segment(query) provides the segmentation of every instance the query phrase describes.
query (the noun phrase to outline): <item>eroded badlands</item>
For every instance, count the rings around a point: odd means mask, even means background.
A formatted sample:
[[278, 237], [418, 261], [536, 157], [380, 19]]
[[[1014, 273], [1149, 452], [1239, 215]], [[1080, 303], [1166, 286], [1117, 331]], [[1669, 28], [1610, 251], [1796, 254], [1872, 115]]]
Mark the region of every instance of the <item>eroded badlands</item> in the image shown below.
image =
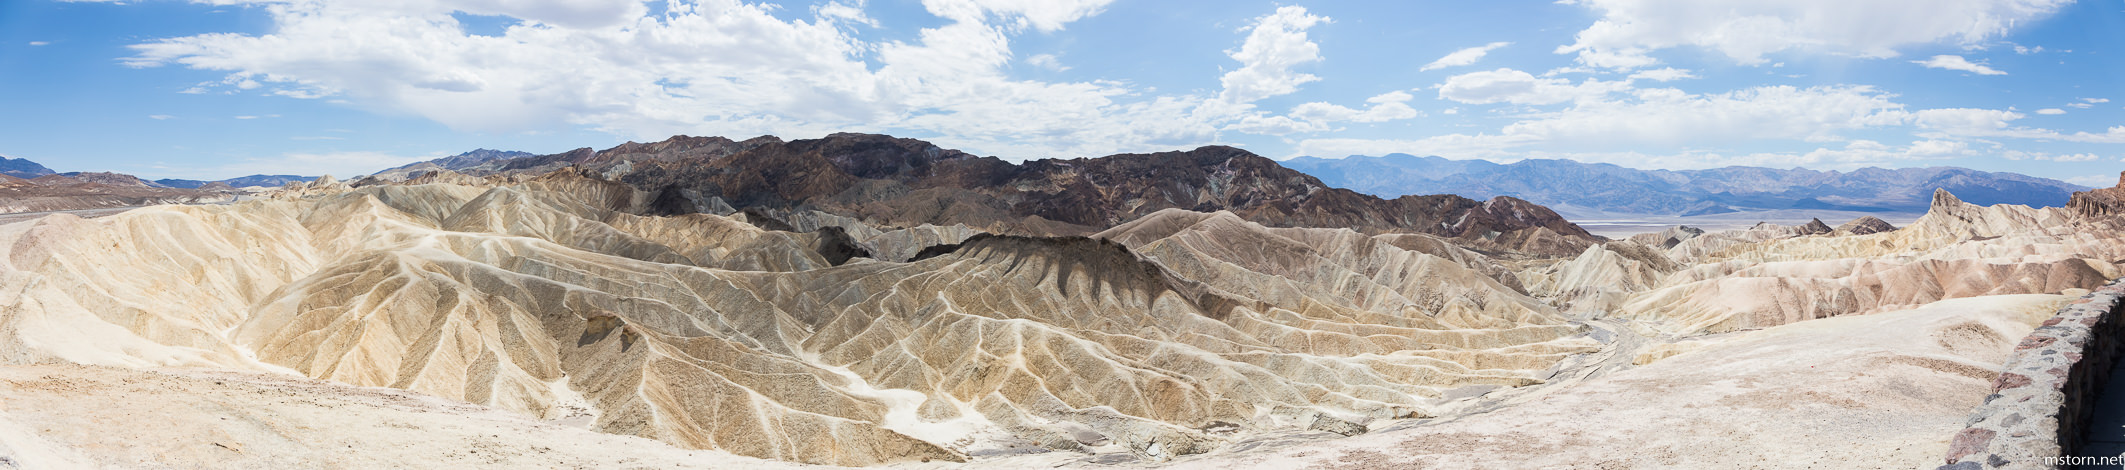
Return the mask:
[[[659, 195], [576, 170], [537, 176], [472, 177], [441, 171], [398, 184], [305, 183], [271, 198], [221, 206], [157, 206], [93, 220], [60, 215], [0, 227], [0, 411], [0, 455], [23, 467], [72, 466], [632, 466], [767, 467], [789, 462], [837, 465], [1018, 466], [1121, 464], [1248, 467], [1288, 461], [1329, 466], [1760, 466], [1911, 467], [1937, 456], [2012, 344], [2064, 297], [2119, 276], [2119, 221], [2104, 209], [1969, 205], [1940, 192], [1925, 218], [1891, 231], [1872, 223], [1757, 228], [1713, 233], [1674, 230], [1552, 254], [1557, 245], [1329, 228], [1268, 227], [1226, 211], [1160, 210], [1082, 238], [991, 234], [971, 225], [894, 227], [821, 212], [654, 215]], [[1894, 451], [1868, 453], [1851, 442], [1896, 443]], [[1723, 446], [1688, 444], [1715, 435]]]

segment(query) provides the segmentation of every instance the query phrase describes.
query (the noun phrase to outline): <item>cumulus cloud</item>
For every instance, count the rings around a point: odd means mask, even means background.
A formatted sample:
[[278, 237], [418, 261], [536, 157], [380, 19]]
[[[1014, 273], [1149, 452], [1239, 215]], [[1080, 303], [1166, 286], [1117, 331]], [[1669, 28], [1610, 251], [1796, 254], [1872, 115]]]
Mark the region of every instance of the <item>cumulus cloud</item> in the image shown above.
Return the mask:
[[51, 44], [46, 41], [31, 41], [27, 43], [30, 46], [43, 46]]
[[1070, 67], [1062, 65], [1058, 58], [1051, 54], [1037, 54], [1028, 57], [1025, 61], [1030, 65], [1044, 69], [1055, 71], [1065, 71], [1070, 69]]
[[1411, 94], [1401, 91], [1394, 91], [1368, 98], [1367, 102], [1372, 105], [1366, 109], [1359, 110], [1324, 102], [1309, 102], [1295, 107], [1290, 114], [1305, 120], [1324, 122], [1351, 121], [1368, 123], [1413, 118], [1422, 114], [1405, 104], [1415, 98]]
[[2092, 153], [2062, 154], [2056, 155], [2044, 152], [2028, 152], [2016, 150], [2009, 150], [2000, 155], [2004, 158], [2011, 160], [2055, 161], [2060, 162], [2082, 162], [2095, 161], [2101, 158]]
[[1500, 143], [1513, 143], [1517, 139], [1507, 136], [1457, 134], [1416, 140], [1317, 139], [1301, 142], [1301, 155], [1332, 156], [1399, 153], [1446, 156], [1452, 158], [1475, 158], [1507, 163], [1527, 159], [1568, 159], [1592, 163], [1609, 163], [1631, 168], [1702, 169], [1735, 166], [1793, 167], [1800, 166], [1817, 169], [1855, 169], [1868, 166], [1896, 165], [1901, 162], [1962, 157], [1975, 154], [1962, 142], [1916, 141], [1899, 147], [1869, 140], [1854, 140], [1837, 147], [1824, 146], [1804, 151], [1735, 153], [1686, 149], [1668, 153], [1636, 151], [1618, 151], [1600, 152], [1535, 150], [1497, 151]]
[[851, 24], [860, 24], [873, 27], [881, 26], [878, 21], [868, 16], [864, 10], [866, 2], [859, 0], [853, 3], [846, 3], [839, 1], [833, 1], [823, 4], [814, 6], [813, 10], [817, 16], [824, 18], [831, 18]]
[[[1749, 158], [1805, 157], [1822, 162], [1883, 161], [1890, 159], [1934, 158], [1967, 151], [1967, 144], [1945, 137], [1919, 141], [1902, 148], [1876, 147], [1844, 136], [1848, 132], [1909, 125], [1914, 115], [1887, 93], [1865, 86], [1790, 87], [1768, 86], [1714, 94], [1691, 94], [1672, 88], [1634, 89], [1623, 87], [1601, 98], [1580, 99], [1563, 111], [1530, 114], [1491, 133], [1442, 135], [1419, 139], [1310, 139], [1300, 142], [1297, 155], [1333, 156], [1398, 152], [1468, 158], [1511, 158], [1539, 153], [1546, 148], [1571, 148], [1579, 151], [1549, 154], [1564, 157], [1640, 158], [1647, 149], [1673, 149], [1667, 158], [1679, 159], [1666, 165], [1697, 166], [1680, 160], [1684, 156], [1712, 158], [1719, 154], [1692, 149], [1725, 146], [1741, 142], [1788, 140], [1819, 142], [1849, 141], [1845, 148], [1823, 148], [1800, 154], [1763, 154]], [[1977, 119], [1954, 113], [1935, 113], [1933, 121], [1941, 125], [1981, 125], [1951, 122], [1955, 118]], [[1712, 160], [1745, 165], [1738, 157], [1720, 157]], [[1495, 96], [1520, 96], [1530, 92], [1523, 91]]]
[[[223, 80], [196, 84], [184, 93], [257, 93], [301, 99], [326, 99], [381, 111], [415, 115], [464, 131], [508, 133], [588, 128], [635, 140], [658, 140], [676, 134], [808, 138], [841, 131], [929, 134], [937, 144], [1016, 159], [1157, 150], [1216, 142], [1219, 130], [1248, 120], [1249, 129], [1284, 132], [1325, 126], [1330, 120], [1268, 116], [1251, 104], [1321, 79], [1298, 69], [1323, 59], [1305, 31], [1330, 20], [1291, 5], [1263, 15], [1241, 30], [1229, 55], [1239, 65], [1218, 77], [1224, 88], [1209, 93], [1159, 94], [1124, 82], [1024, 80], [1010, 76], [1014, 63], [1057, 70], [1067, 69], [1056, 56], [1014, 56], [1011, 40], [1030, 31], [1055, 31], [1103, 10], [1111, 0], [924, 0], [923, 7], [945, 23], [917, 31], [912, 39], [871, 42], [856, 38], [855, 28], [876, 25], [860, 1], [834, 0], [812, 8], [809, 17], [739, 0], [671, 0], [653, 14], [637, 0], [440, 0], [427, 2], [331, 0], [246, 0], [272, 18], [272, 34], [212, 33], [140, 43], [123, 62], [136, 67], [174, 66], [225, 72]], [[505, 16], [521, 20], [496, 34], [469, 35], [453, 13]], [[1415, 111], [1402, 102], [1374, 102], [1351, 116], [1350, 121], [1406, 116]]]
[[1971, 62], [1963, 57], [1955, 55], [1936, 55], [1929, 59], [1911, 62], [1930, 68], [1961, 71], [1975, 73], [1981, 75], [2007, 75], [2006, 72], [1994, 69], [1985, 64]]
[[1665, 82], [1684, 79], [1690, 79], [1699, 78], [1688, 70], [1669, 67], [1660, 69], [1646, 70], [1637, 72], [1630, 75], [1631, 79], [1641, 79]]
[[2027, 115], [2010, 111], [1965, 108], [1926, 109], [1911, 114], [1913, 122], [1924, 131], [1917, 135], [1933, 138], [1990, 138], [1997, 137], [2089, 143], [2125, 143], [2125, 126], [2114, 126], [2101, 133], [2081, 131], [2069, 134], [2054, 130], [2013, 125], [2013, 121], [2021, 119]]
[[1577, 34], [1574, 43], [1557, 48], [1557, 54], [1576, 54], [1580, 63], [1598, 68], [1631, 69], [1659, 63], [1649, 54], [1660, 49], [1694, 46], [1715, 51], [1742, 65], [1768, 64], [1767, 55], [1794, 49], [1877, 58], [1898, 56], [1898, 47], [1941, 42], [1974, 45], [2006, 34], [2012, 27], [2049, 15], [2072, 0], [1797, 0], [1770, 2], [1754, 0], [1566, 0], [1598, 12], [1602, 18]]
[[1503, 128], [1507, 135], [1527, 135], [1547, 141], [1627, 146], [1712, 144], [1759, 139], [1787, 139], [1817, 141], [1838, 141], [1843, 131], [1902, 124], [1907, 115], [1902, 104], [1894, 102], [1889, 95], [1865, 86], [1836, 86], [1801, 88], [1786, 86], [1766, 86], [1716, 94], [1696, 95], [1673, 89], [1648, 89], [1635, 92], [1636, 100], [1589, 102], [1542, 118], [1518, 122]]
[[153, 115], [149, 115], [148, 118], [156, 120], [166, 120], [174, 118], [174, 116], [161, 114], [157, 114]]
[[1279, 136], [1300, 133], [1306, 133], [1327, 131], [1333, 129], [1327, 122], [1310, 121], [1287, 116], [1276, 116], [1264, 114], [1256, 114], [1246, 116], [1223, 129], [1226, 130], [1254, 134]]
[[1318, 76], [1294, 71], [1294, 67], [1322, 60], [1318, 45], [1309, 40], [1306, 30], [1330, 19], [1310, 14], [1304, 7], [1284, 6], [1267, 16], [1257, 19], [1248, 36], [1239, 49], [1226, 52], [1229, 56], [1241, 63], [1241, 67], [1226, 74], [1220, 79], [1224, 89], [1220, 96], [1225, 102], [1246, 103], [1269, 97], [1297, 92], [1299, 85], [1319, 80]]
[[1506, 68], [1470, 73], [1450, 77], [1438, 87], [1439, 98], [1470, 104], [1508, 103], [1530, 105], [1540, 105], [1599, 99], [1609, 94], [1626, 90], [1630, 84], [1623, 82], [1606, 82], [1592, 78], [1575, 85], [1569, 79], [1553, 78], [1538, 78], [1527, 72]]
[[2045, 108], [2034, 111], [2036, 114], [2045, 115], [2062, 115], [2067, 113], [2063, 109], [2053, 108]]
[[1226, 130], [1255, 134], [1283, 136], [1291, 134], [1321, 132], [1335, 130], [1334, 124], [1340, 122], [1374, 123], [1418, 117], [1424, 114], [1407, 105], [1415, 96], [1403, 91], [1393, 91], [1368, 98], [1366, 109], [1356, 109], [1326, 102], [1308, 102], [1294, 107], [1284, 116], [1275, 116], [1259, 113], [1247, 116], [1230, 126]]
[[1481, 60], [1490, 51], [1510, 45], [1510, 42], [1493, 42], [1485, 45], [1461, 49], [1448, 54], [1421, 67], [1419, 71], [1426, 71], [1443, 68], [1471, 65]]

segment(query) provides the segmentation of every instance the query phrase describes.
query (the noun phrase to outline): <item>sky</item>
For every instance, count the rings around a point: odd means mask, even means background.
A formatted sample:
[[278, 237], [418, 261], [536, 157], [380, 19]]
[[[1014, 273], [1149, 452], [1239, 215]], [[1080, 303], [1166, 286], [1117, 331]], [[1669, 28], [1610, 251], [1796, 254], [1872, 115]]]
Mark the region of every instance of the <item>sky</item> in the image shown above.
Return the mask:
[[1555, 157], [1651, 169], [1698, 169], [1737, 165], [1834, 170], [1962, 165], [2109, 186], [2125, 161], [2125, 0], [1598, 0], [1532, 1], [850, 0], [759, 2], [731, 0], [3, 0], [0, 17], [0, 155], [32, 159], [60, 171], [117, 171], [152, 178], [218, 179], [251, 174], [353, 175], [480, 148], [548, 153], [687, 135], [817, 137], [836, 132], [886, 133], [1014, 161], [1232, 145], [1275, 159], [1401, 153], [1499, 161]]

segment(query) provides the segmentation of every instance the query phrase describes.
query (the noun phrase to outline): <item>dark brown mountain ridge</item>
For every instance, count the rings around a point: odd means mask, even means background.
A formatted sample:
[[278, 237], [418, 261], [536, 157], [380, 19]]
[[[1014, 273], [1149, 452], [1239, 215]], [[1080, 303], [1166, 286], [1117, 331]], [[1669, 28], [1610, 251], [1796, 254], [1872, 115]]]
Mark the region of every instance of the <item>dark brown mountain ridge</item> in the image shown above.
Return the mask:
[[946, 149], [925, 141], [881, 135], [841, 133], [822, 138], [786, 141], [769, 135], [737, 142], [726, 138], [678, 136], [656, 143], [627, 143], [600, 152], [588, 149], [510, 160], [494, 173], [533, 174], [573, 166], [657, 195], [652, 211], [665, 214], [714, 211], [721, 207], [782, 212], [817, 210], [887, 226], [963, 224], [994, 233], [1033, 235], [1085, 235], [1162, 210], [1227, 211], [1267, 226], [1347, 228], [1366, 233], [1423, 233], [1465, 240], [1483, 248], [1549, 254], [1575, 253], [1599, 239], [1542, 206], [1508, 196], [1479, 201], [1452, 195], [1405, 196], [1387, 200], [1324, 184], [1318, 179], [1233, 146], [1206, 146], [1191, 150], [1067, 159], [1041, 159], [1017, 163]]

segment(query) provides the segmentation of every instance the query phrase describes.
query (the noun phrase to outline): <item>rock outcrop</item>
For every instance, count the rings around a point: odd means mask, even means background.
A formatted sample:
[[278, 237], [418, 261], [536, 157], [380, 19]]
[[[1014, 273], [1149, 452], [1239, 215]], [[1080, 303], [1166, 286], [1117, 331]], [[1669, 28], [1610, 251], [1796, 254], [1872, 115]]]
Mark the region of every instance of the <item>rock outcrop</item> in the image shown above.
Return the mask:
[[2073, 193], [2066, 208], [2084, 216], [2095, 217], [2125, 214], [2125, 172], [2121, 172], [2119, 186], [2107, 188], [2099, 188], [2089, 191]]
[[1863, 235], [1886, 232], [1897, 230], [1895, 226], [1881, 219], [1871, 216], [1863, 216], [1837, 226], [1833, 233], [1841, 235]]

